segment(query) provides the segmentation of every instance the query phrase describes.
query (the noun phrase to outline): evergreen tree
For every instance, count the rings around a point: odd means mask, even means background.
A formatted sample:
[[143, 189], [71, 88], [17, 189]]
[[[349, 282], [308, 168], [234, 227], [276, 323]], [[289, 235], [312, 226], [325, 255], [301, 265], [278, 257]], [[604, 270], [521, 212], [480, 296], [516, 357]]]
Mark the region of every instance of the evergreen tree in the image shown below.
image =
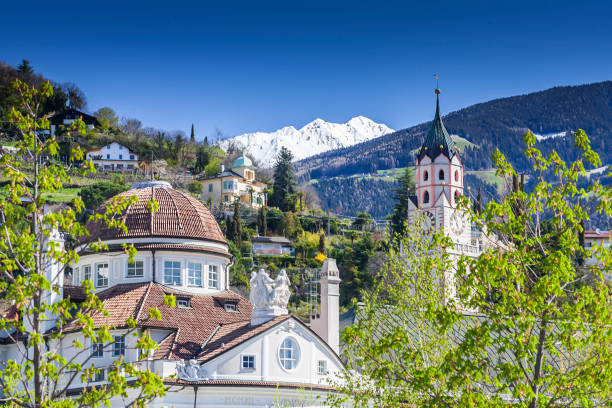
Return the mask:
[[403, 235], [405, 231], [408, 213], [409, 196], [414, 193], [414, 177], [412, 167], [407, 167], [400, 179], [400, 186], [395, 191], [394, 200], [396, 200], [396, 204], [395, 204], [392, 218], [391, 231], [394, 235]]
[[20, 74], [26, 75], [30, 75], [34, 74], [34, 71], [29, 61], [25, 59], [22, 59], [22, 63], [17, 66], [17, 69]]
[[194, 125], [192, 124], [191, 128], [190, 141], [191, 143], [195, 143], [195, 138]]
[[233, 230], [233, 241], [237, 248], [241, 250], [242, 244], [242, 236], [241, 223], [240, 208], [240, 204], [237, 200], [234, 204], [234, 212], [232, 224]]
[[205, 136], [203, 143], [204, 146], [207, 147], [209, 146], [209, 144], [207, 136]]
[[279, 207], [283, 211], [288, 211], [293, 210], [291, 197], [297, 193], [297, 181], [294, 167], [292, 163], [293, 155], [288, 149], [283, 146], [278, 156], [274, 171], [274, 183], [273, 192], [270, 198], [271, 205]]
[[196, 153], [196, 161], [192, 171], [196, 174], [202, 173], [210, 161], [210, 152], [203, 146], [199, 146]]
[[326, 238], [324, 233], [322, 232], [319, 237], [319, 244], [318, 249], [319, 253], [324, 254], [326, 249], [325, 238]]
[[225, 222], [225, 231], [226, 239], [233, 242], [234, 240], [234, 229], [233, 225], [232, 220], [233, 219], [228, 216], [227, 215]]

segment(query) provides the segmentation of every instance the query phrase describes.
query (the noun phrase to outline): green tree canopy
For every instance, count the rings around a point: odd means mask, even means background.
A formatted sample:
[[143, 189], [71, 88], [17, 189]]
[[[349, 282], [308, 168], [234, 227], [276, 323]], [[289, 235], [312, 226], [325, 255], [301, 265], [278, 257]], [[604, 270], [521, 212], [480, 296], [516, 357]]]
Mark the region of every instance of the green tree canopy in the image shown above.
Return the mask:
[[[346, 372], [343, 397], [358, 407], [436, 406], [447, 407], [596, 407], [612, 405], [612, 299], [606, 279], [612, 271], [611, 249], [598, 245], [581, 247], [579, 235], [588, 216], [578, 199], [587, 200], [601, 212], [611, 215], [612, 189], [593, 182], [587, 189], [577, 188], [578, 175], [585, 175], [585, 166], [601, 167], [599, 156], [591, 148], [586, 134], [581, 129], [574, 134], [578, 160], [567, 165], [554, 151], [545, 157], [534, 146], [537, 139], [529, 132], [525, 135], [526, 155], [539, 175], [534, 190], [529, 193], [520, 188], [516, 171], [498, 150], [493, 157], [498, 174], [504, 178], [510, 193], [498, 202], [490, 201], [480, 213], [473, 211], [466, 197], [460, 197], [460, 207], [482, 233], [483, 252], [479, 256], [449, 255], [447, 250], [455, 245], [450, 239], [437, 233], [425, 234], [418, 224], [410, 226], [400, 245], [391, 247], [389, 258], [373, 290], [363, 292], [363, 305], [357, 309], [358, 321], [343, 333], [349, 368], [360, 370], [361, 375]], [[555, 184], [547, 183], [542, 174], [550, 171], [558, 175]], [[540, 225], [546, 214], [553, 214], [553, 227]], [[594, 260], [583, 265], [582, 259]]]
[[290, 199], [297, 193], [297, 181], [293, 164], [292, 165], [293, 155], [289, 150], [283, 146], [278, 155], [274, 170], [274, 177], [273, 192], [269, 199], [271, 206], [275, 206], [284, 211], [290, 211], [294, 210], [295, 204], [294, 200]]
[[408, 214], [408, 210], [410, 195], [414, 194], [414, 173], [412, 167], [408, 166], [404, 171], [400, 179], [399, 178], [400, 186], [395, 191], [394, 199], [396, 203], [394, 207], [391, 223], [391, 231], [393, 235], [403, 235], [405, 231]]
[[[0, 329], [11, 350], [0, 362], [0, 402], [3, 406], [34, 408], [85, 407], [109, 405], [113, 397], [121, 398], [126, 406], [144, 407], [157, 397], [165, 394], [163, 380], [143, 365], [118, 359], [108, 368], [92, 367], [91, 343], [101, 343], [108, 348], [112, 343], [111, 331], [115, 326], [95, 324], [91, 313], [107, 314], [90, 281], [84, 281], [85, 300], [79, 305], [61, 293], [64, 274], [68, 267], [76, 262], [83, 251], [99, 251], [105, 246], [88, 241], [88, 231], [76, 219], [85, 206], [79, 197], [70, 206], [51, 212], [45, 207], [43, 195], [56, 192], [70, 182], [69, 171], [83, 159], [83, 152], [78, 146], [72, 149], [67, 167], [55, 164], [59, 147], [54, 137], [40, 137], [49, 126], [48, 118], [37, 116], [41, 106], [53, 94], [53, 87], [46, 81], [36, 89], [18, 80], [13, 85], [19, 102], [9, 112], [8, 118], [19, 131], [18, 154], [6, 153], [0, 160], [2, 172], [10, 181], [0, 195], [0, 291], [13, 308], [12, 313], [0, 315]], [[121, 214], [134, 198], [116, 197], [104, 212], [92, 215], [89, 219], [109, 227], [125, 230]], [[120, 324], [123, 334], [137, 337], [138, 350], [144, 358], [155, 349], [155, 344], [148, 334], [137, 329], [132, 318]], [[82, 243], [76, 248], [66, 247], [61, 233], [68, 235]], [[71, 124], [71, 131], [84, 133], [85, 125], [80, 119]], [[103, 368], [108, 370], [105, 383], [93, 384]], [[82, 327], [76, 337], [66, 331], [71, 324]], [[85, 383], [86, 391], [69, 395], [67, 391], [76, 389]], [[80, 169], [83, 174], [95, 170], [90, 162]], [[125, 249], [133, 260], [136, 251], [132, 245], [126, 245]], [[159, 318], [159, 311], [150, 309], [149, 318]], [[22, 162], [22, 157], [32, 158], [30, 163]], [[66, 354], [66, 348], [74, 352]]]

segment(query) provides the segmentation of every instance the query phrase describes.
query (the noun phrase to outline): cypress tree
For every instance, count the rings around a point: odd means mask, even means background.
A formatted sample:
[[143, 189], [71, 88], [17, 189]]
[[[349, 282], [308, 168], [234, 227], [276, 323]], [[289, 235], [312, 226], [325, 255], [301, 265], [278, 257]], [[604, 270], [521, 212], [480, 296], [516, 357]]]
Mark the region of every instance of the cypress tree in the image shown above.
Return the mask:
[[400, 184], [399, 188], [395, 190], [394, 199], [396, 201], [392, 218], [391, 231], [395, 237], [396, 234], [403, 235], [405, 231], [408, 213], [409, 196], [414, 192], [414, 181], [413, 172], [411, 167], [407, 167], [399, 180]]
[[241, 249], [242, 244], [241, 225], [240, 208], [240, 204], [237, 200], [234, 204], [234, 212], [232, 224], [233, 228], [234, 243], [238, 249]]
[[319, 253], [324, 254], [325, 254], [326, 247], [325, 246], [325, 234], [323, 233], [321, 233], [319, 237], [319, 242], [318, 249]]
[[195, 143], [195, 137], [194, 126], [192, 123], [191, 130], [190, 139], [191, 143]]
[[274, 174], [273, 194], [269, 197], [271, 205], [276, 206], [283, 211], [289, 211], [293, 210], [291, 197], [297, 193], [297, 181], [294, 168], [292, 163], [293, 155], [288, 149], [283, 146], [280, 151], [275, 165]]

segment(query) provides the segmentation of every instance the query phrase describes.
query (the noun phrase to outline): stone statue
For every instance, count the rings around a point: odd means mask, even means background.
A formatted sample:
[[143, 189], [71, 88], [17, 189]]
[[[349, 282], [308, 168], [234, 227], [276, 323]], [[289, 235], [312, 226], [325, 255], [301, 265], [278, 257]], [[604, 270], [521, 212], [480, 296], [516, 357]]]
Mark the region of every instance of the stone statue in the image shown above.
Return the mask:
[[255, 308], [268, 306], [270, 305], [269, 298], [274, 282], [264, 270], [265, 269], [260, 269], [256, 275], [251, 277], [251, 290], [249, 295], [249, 299], [252, 304]]
[[179, 378], [186, 381], [195, 381], [208, 380], [208, 375], [206, 370], [194, 359], [190, 359], [186, 364], [185, 361], [181, 360], [176, 363], [176, 369], [178, 377]]
[[253, 311], [251, 321], [251, 325], [257, 325], [281, 315], [288, 313], [287, 308], [290, 295], [290, 281], [285, 270], [281, 271], [276, 279], [271, 279], [264, 269], [260, 269], [258, 273], [252, 272], [250, 282], [250, 290], [249, 299], [253, 306]]
[[287, 275], [285, 270], [283, 269], [274, 281], [274, 288], [271, 294], [271, 303], [273, 306], [277, 306], [286, 310], [289, 300], [291, 293], [289, 289], [290, 285], [290, 281]]

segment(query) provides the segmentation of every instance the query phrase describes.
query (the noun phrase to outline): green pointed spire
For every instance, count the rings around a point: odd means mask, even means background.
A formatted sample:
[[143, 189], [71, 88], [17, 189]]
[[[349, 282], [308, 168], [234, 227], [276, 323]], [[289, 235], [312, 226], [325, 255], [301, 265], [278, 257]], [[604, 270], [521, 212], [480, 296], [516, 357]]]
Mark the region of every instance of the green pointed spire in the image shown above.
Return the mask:
[[456, 154], [455, 147], [454, 149], [455, 143], [449, 135], [442, 121], [439, 104], [439, 95], [440, 91], [436, 88], [436, 109], [435, 116], [430, 129], [422, 146], [418, 156], [418, 161], [420, 161], [427, 155], [432, 161], [441, 153], [448, 157], [450, 159]]

